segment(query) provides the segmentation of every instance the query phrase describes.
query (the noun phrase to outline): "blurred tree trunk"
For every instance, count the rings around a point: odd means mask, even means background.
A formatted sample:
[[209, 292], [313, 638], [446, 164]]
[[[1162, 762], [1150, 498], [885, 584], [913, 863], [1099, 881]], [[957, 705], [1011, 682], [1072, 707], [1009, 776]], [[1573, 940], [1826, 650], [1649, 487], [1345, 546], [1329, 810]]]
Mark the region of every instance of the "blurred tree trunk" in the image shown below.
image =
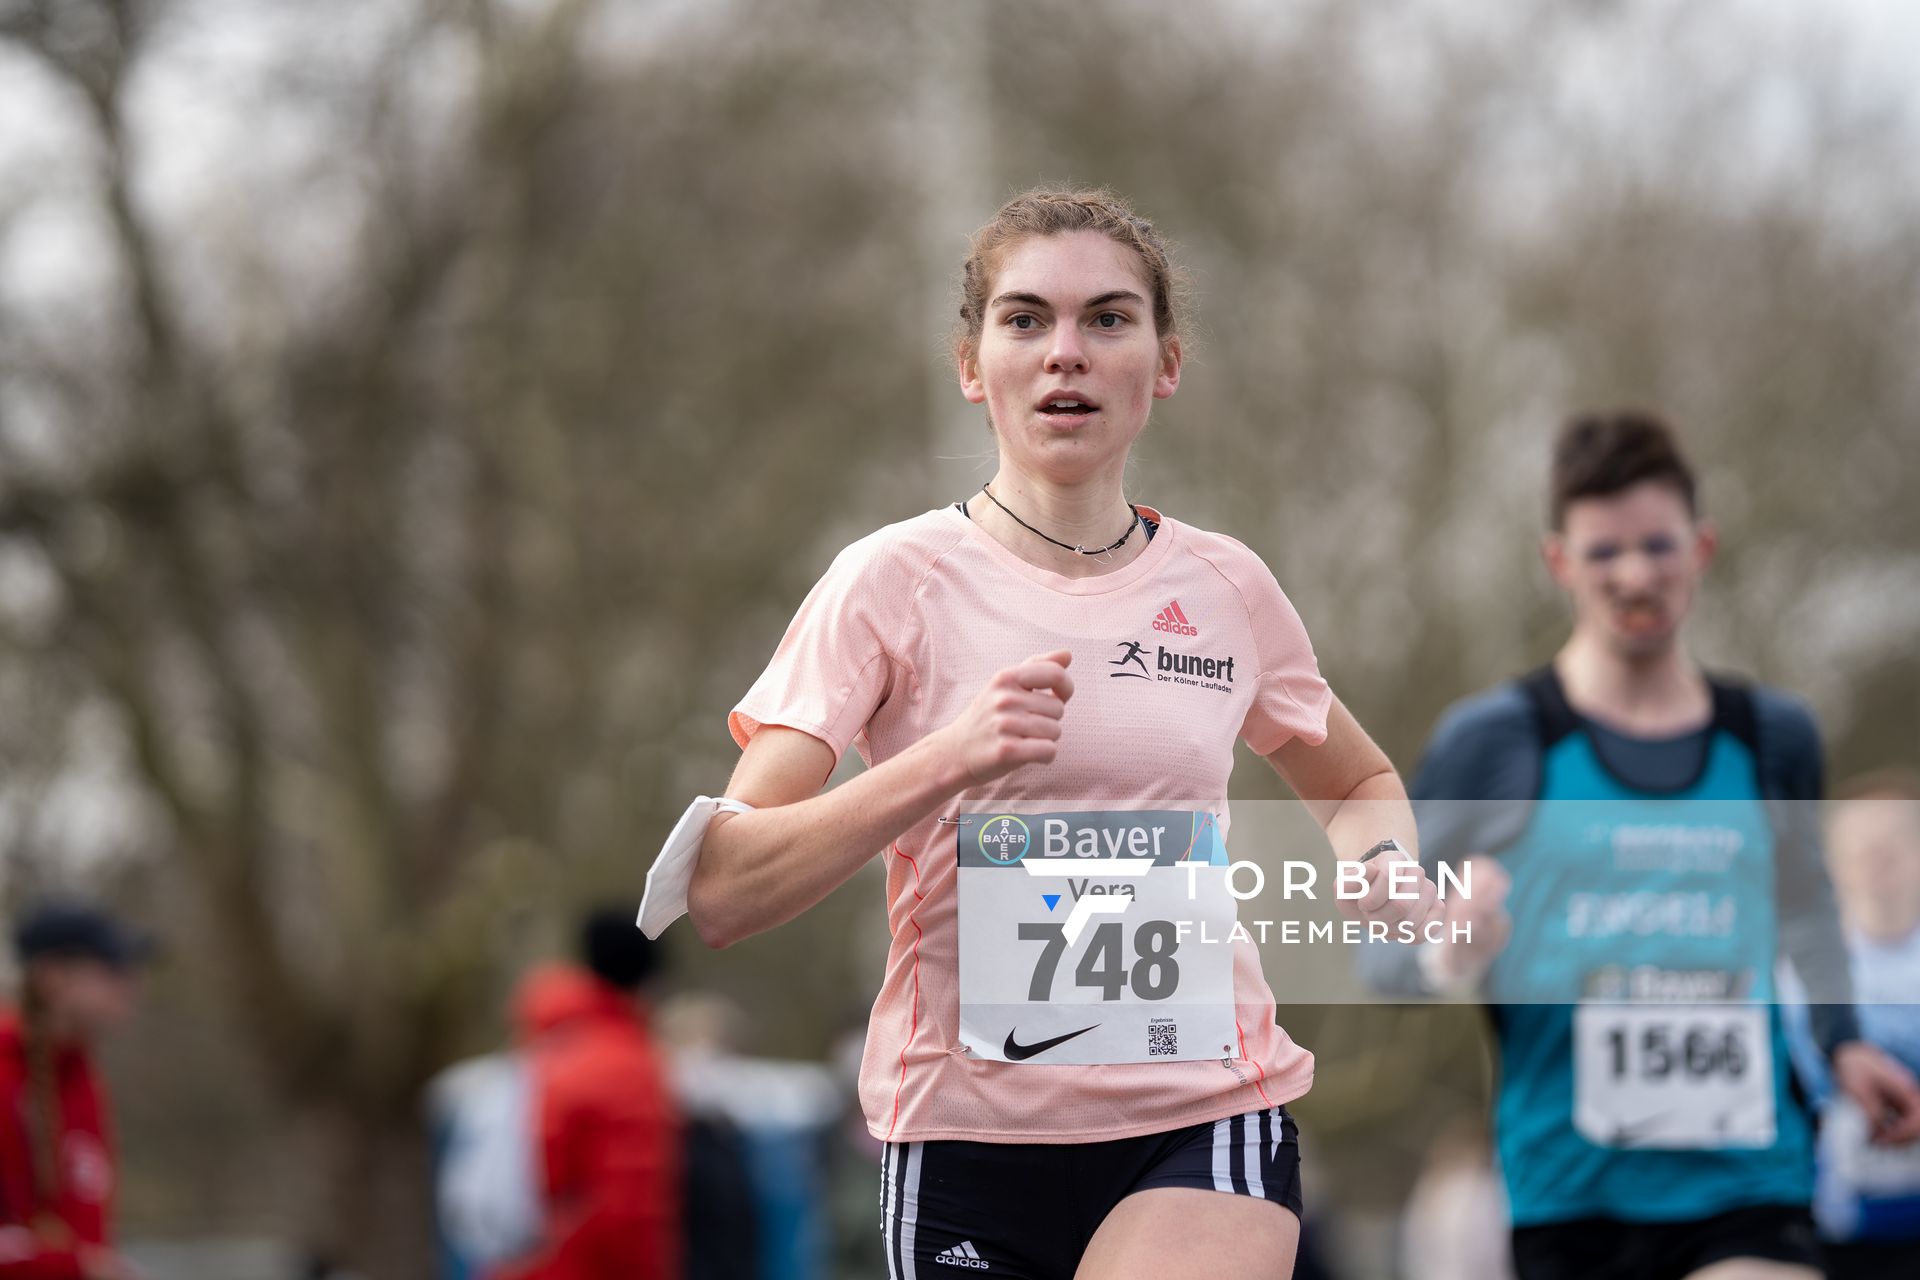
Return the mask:
[[322, 1164], [327, 1195], [309, 1207], [306, 1247], [315, 1259], [349, 1264], [372, 1276], [433, 1276], [436, 1268], [432, 1237], [420, 1227], [433, 1221], [428, 1141], [412, 1115], [404, 1112], [382, 1124], [369, 1124], [365, 1115], [324, 1107], [294, 1118], [295, 1126], [307, 1139], [290, 1145]]

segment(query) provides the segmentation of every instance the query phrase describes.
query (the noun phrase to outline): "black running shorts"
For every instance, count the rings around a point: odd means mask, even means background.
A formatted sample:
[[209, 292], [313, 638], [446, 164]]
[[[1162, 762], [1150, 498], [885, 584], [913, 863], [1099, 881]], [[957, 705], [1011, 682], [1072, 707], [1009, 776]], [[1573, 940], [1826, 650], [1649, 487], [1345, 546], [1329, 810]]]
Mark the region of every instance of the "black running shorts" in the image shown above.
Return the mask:
[[1920, 1238], [1903, 1241], [1871, 1241], [1840, 1243], [1827, 1242], [1823, 1246], [1828, 1280], [1911, 1280], [1920, 1274]]
[[1151, 1135], [1083, 1144], [1018, 1144], [953, 1141], [891, 1143], [884, 1145], [881, 1205], [889, 1280], [941, 1280], [977, 1272], [997, 1280], [1071, 1280], [1082, 1254], [1106, 1215], [1127, 1195], [1157, 1187], [1192, 1187], [1271, 1200], [1299, 1216], [1302, 1212], [1297, 1127], [1283, 1106]]
[[1593, 1219], [1518, 1228], [1513, 1231], [1514, 1259], [1518, 1280], [1679, 1280], [1711, 1264], [1741, 1257], [1820, 1268], [1814, 1225], [1807, 1206], [1780, 1205], [1743, 1208], [1703, 1219], [1669, 1223]]

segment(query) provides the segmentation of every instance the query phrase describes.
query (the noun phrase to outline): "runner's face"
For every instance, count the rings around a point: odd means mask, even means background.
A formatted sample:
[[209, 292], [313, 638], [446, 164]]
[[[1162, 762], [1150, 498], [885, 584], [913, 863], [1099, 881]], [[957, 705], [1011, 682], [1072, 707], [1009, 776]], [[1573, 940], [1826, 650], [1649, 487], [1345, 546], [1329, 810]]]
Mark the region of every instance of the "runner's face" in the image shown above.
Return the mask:
[[[1128, 451], [1146, 423], [1153, 400], [1172, 396], [1179, 382], [1180, 352], [1177, 337], [1163, 343], [1155, 331], [1150, 290], [1134, 252], [1099, 232], [1083, 231], [1027, 238], [1006, 251], [993, 280], [976, 354], [958, 364], [963, 391], [970, 402], [987, 406], [1004, 458], [1030, 473], [1067, 483], [1122, 468]], [[1076, 408], [1055, 408], [1061, 398], [1078, 401]]]
[[1894, 798], [1869, 798], [1837, 804], [1828, 823], [1829, 863], [1842, 913], [1853, 925], [1879, 937], [1901, 937], [1920, 925], [1920, 802]]
[[132, 1015], [137, 981], [133, 974], [92, 958], [50, 958], [34, 962], [39, 970], [37, 981], [55, 1017], [67, 1032], [89, 1042], [123, 1024]]
[[1554, 578], [1573, 600], [1576, 630], [1598, 637], [1622, 658], [1644, 658], [1664, 652], [1676, 642], [1680, 626], [1692, 604], [1698, 582], [1710, 562], [1716, 542], [1712, 527], [1691, 517], [1681, 493], [1660, 481], [1645, 481], [1610, 497], [1576, 499], [1565, 510], [1563, 531], [1547, 536], [1543, 552]]

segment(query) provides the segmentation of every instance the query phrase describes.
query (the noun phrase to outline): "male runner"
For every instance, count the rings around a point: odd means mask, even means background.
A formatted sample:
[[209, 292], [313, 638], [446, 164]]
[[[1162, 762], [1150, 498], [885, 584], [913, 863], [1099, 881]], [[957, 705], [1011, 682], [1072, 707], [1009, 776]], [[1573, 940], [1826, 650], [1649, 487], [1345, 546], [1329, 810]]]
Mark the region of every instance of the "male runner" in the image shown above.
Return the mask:
[[1502, 1071], [1495, 1101], [1496, 1147], [1509, 1193], [1516, 1267], [1523, 1280], [1599, 1277], [1735, 1280], [1814, 1277], [1810, 1121], [1793, 1085], [1772, 984], [1776, 955], [1783, 950], [1822, 1000], [1813, 1024], [1838, 1086], [1875, 1118], [1883, 1141], [1920, 1136], [1920, 1088], [1904, 1069], [1859, 1037], [1831, 894], [1817, 851], [1822, 749], [1809, 712], [1780, 692], [1704, 674], [1680, 645], [1680, 630], [1717, 542], [1696, 508], [1695, 479], [1665, 424], [1645, 414], [1576, 417], [1556, 443], [1545, 563], [1573, 605], [1573, 633], [1548, 666], [1455, 705], [1441, 718], [1412, 787], [1426, 860], [1458, 863], [1477, 854], [1472, 899], [1452, 899], [1452, 918], [1474, 922], [1473, 943], [1401, 949], [1402, 978], [1418, 965], [1425, 987], [1485, 985], [1499, 1044]]

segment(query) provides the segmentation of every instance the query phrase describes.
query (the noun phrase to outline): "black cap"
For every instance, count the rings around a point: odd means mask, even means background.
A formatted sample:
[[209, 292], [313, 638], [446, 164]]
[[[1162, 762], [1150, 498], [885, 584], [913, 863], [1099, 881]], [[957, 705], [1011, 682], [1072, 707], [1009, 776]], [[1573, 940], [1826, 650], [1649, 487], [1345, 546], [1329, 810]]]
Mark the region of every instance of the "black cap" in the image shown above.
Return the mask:
[[583, 957], [590, 969], [606, 982], [623, 989], [634, 989], [660, 969], [662, 957], [658, 945], [639, 930], [632, 907], [604, 907], [591, 913], [583, 923], [581, 938]]
[[14, 929], [15, 948], [22, 962], [42, 957], [85, 958], [98, 959], [116, 970], [128, 970], [152, 958], [156, 948], [152, 936], [128, 926], [99, 906], [72, 898], [42, 901], [29, 907], [17, 920]]

